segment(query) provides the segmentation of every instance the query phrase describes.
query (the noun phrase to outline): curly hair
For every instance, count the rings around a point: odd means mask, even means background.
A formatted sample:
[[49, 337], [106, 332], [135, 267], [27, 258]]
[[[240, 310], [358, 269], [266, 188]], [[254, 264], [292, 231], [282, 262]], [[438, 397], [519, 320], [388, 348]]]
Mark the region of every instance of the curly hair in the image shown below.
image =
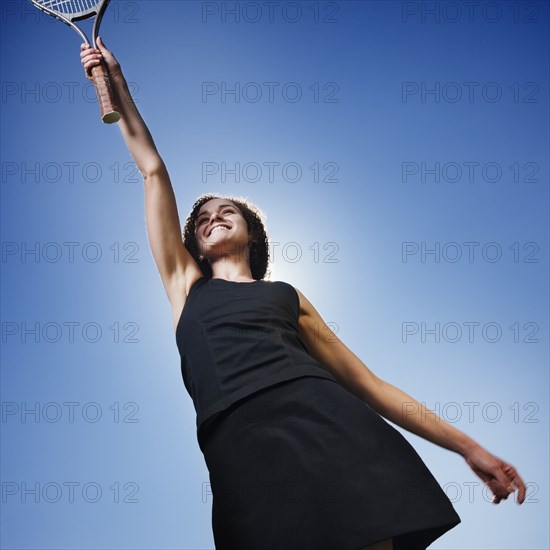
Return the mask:
[[268, 239], [265, 226], [265, 214], [255, 205], [245, 197], [238, 197], [208, 193], [202, 195], [197, 198], [184, 224], [183, 233], [183, 239], [184, 245], [198, 264], [205, 277], [211, 278], [213, 273], [210, 264], [206, 258], [200, 259], [200, 253], [197, 243], [195, 233], [197, 216], [202, 205], [212, 199], [227, 199], [234, 203], [239, 209], [247, 224], [249, 236], [249, 261], [252, 277], [257, 280], [263, 280], [268, 273], [269, 251]]

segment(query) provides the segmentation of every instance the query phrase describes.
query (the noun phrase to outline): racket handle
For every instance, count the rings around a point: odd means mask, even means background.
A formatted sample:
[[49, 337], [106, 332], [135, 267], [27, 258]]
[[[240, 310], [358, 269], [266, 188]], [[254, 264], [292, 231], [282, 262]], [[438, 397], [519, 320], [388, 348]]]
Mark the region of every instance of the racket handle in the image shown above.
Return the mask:
[[91, 68], [92, 81], [96, 87], [96, 91], [100, 107], [101, 118], [104, 123], [109, 124], [117, 122], [120, 118], [120, 114], [117, 107], [107, 70], [103, 62]]

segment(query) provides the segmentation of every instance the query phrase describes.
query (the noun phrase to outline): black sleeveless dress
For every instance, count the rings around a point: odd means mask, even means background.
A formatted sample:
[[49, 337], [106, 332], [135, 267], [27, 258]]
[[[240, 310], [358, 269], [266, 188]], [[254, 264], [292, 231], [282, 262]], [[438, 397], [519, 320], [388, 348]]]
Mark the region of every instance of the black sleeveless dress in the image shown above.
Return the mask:
[[410, 443], [398, 431], [360, 399], [339, 384], [326, 367], [311, 357], [298, 329], [299, 299], [294, 287], [282, 281], [259, 281], [244, 283], [202, 277], [192, 286], [175, 333], [181, 360], [182, 378], [197, 411], [197, 438], [209, 472], [212, 501], [212, 525], [216, 550], [359, 550], [382, 539], [393, 538], [395, 550], [424, 550], [435, 540], [462, 521], [447, 496]]

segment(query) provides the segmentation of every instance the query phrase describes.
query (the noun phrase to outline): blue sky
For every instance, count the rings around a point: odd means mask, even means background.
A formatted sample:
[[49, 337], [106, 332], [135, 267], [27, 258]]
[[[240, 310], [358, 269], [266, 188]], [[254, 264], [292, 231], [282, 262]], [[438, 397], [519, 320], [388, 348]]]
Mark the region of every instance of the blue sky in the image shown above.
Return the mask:
[[[342, 339], [377, 375], [404, 390], [516, 468], [528, 484], [527, 500], [521, 507], [509, 500], [493, 507], [481, 481], [461, 457], [401, 429], [447, 493], [464, 522], [431, 545], [435, 549], [548, 549], [548, 294], [549, 8], [546, 2], [289, 2], [221, 2], [112, 0], [100, 32], [121, 63], [140, 110], [170, 171], [182, 224], [196, 196], [211, 191], [248, 197], [266, 213], [272, 251], [271, 279], [288, 281], [302, 291]], [[102, 125], [95, 96], [79, 65], [79, 39], [73, 31], [37, 12], [30, 3], [16, 0], [2, 2], [1, 204], [2, 276], [1, 458], [2, 506], [0, 545], [12, 549], [213, 549], [207, 470], [195, 437], [195, 410], [182, 382], [169, 305], [147, 243], [142, 182], [117, 127]]]

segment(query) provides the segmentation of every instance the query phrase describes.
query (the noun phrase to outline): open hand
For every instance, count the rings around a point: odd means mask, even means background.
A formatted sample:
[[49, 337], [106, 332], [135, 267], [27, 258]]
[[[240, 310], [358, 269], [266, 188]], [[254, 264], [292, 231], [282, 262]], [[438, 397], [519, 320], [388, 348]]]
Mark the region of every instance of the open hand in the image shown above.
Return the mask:
[[497, 504], [502, 500], [506, 500], [511, 493], [518, 489], [518, 504], [522, 504], [525, 500], [526, 488], [524, 482], [518, 474], [514, 467], [488, 452], [480, 446], [476, 446], [464, 456], [467, 463], [480, 478], [484, 481], [494, 494], [492, 503]]

